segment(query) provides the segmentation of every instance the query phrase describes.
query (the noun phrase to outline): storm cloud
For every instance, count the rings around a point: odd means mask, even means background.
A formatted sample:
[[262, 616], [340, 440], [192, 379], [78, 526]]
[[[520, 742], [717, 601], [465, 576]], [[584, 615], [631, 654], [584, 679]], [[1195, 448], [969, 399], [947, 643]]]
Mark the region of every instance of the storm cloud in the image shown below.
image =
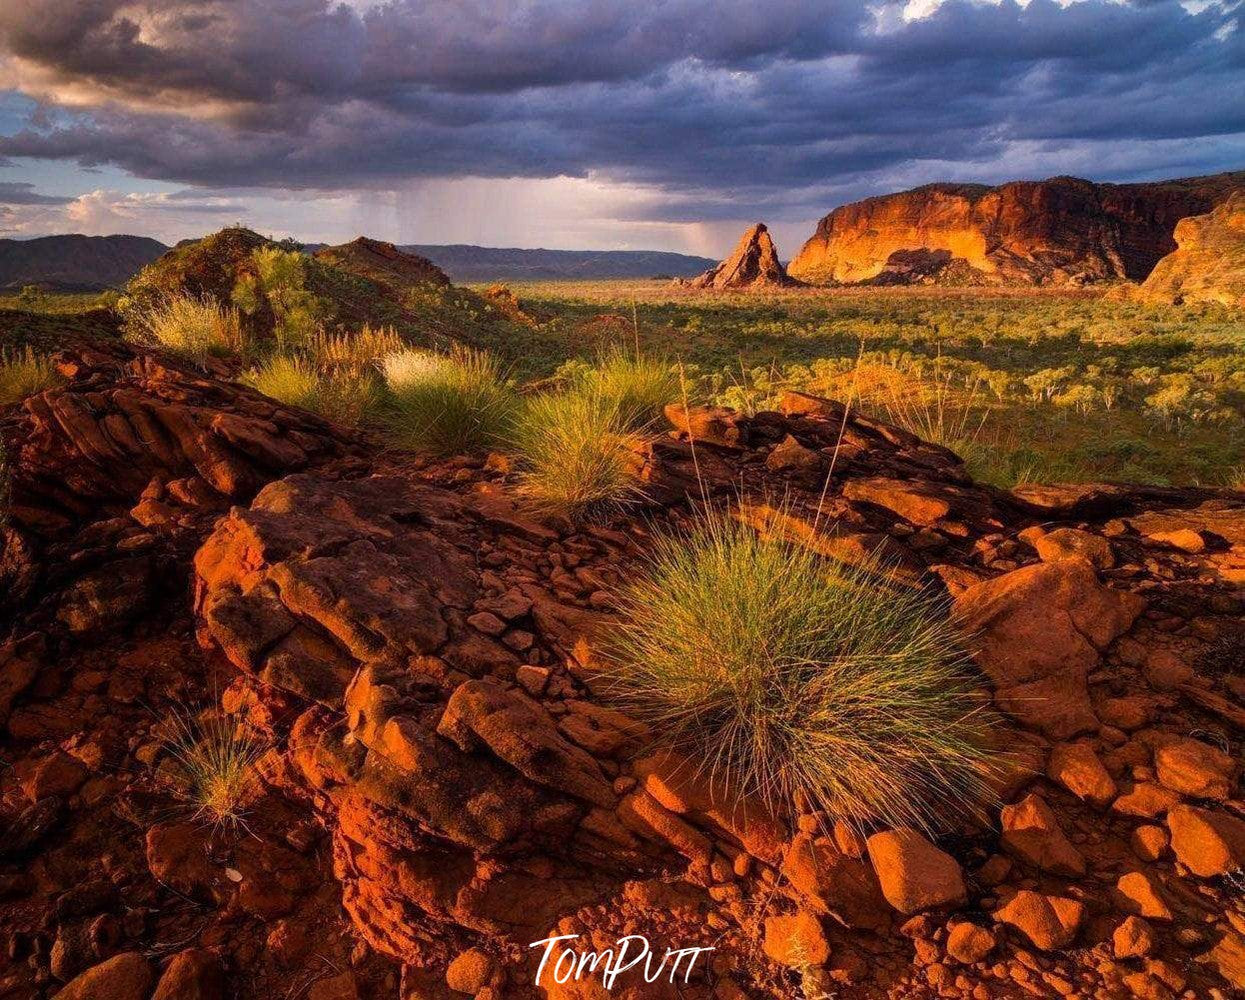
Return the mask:
[[12, 182], [0, 181], [0, 205], [7, 206], [43, 206], [67, 204], [71, 199], [65, 197], [45, 195], [37, 192], [33, 184], [28, 182]]
[[1239, 1], [1184, 6], [1174, 0], [989, 3], [955, 0], [904, 5], [810, 0], [636, 3], [611, 0], [405, 0], [353, 5], [305, 0], [8, 0], [0, 8], [0, 86], [32, 99], [27, 119], [0, 129], [0, 155], [16, 165], [34, 158], [120, 169], [140, 178], [220, 190], [367, 191], [428, 178], [589, 178], [650, 189], [658, 195], [629, 210], [635, 217], [809, 219], [846, 199], [943, 177], [987, 181], [1071, 171], [1105, 179], [1137, 179], [1245, 166], [1245, 42]]

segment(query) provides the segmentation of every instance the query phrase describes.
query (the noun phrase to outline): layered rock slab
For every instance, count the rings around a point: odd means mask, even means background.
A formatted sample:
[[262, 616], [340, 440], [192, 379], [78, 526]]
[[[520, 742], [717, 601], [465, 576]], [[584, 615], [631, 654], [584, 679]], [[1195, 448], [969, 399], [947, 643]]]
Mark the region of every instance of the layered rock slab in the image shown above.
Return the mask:
[[956, 615], [975, 641], [977, 661], [994, 684], [996, 703], [1020, 722], [1056, 740], [1098, 728], [1099, 723], [1089, 700], [1087, 677], [1111, 642], [1127, 631], [1145, 606], [1143, 599], [1129, 592], [1112, 590], [1101, 583], [1090, 561], [1075, 555], [1055, 562], [1035, 564], [969, 587], [956, 601]]
[[[567, 913], [676, 855], [659, 832], [624, 807], [596, 756], [572, 741], [546, 706], [513, 683], [520, 662], [509, 649], [466, 622], [475, 606], [486, 603], [477, 554], [498, 514], [439, 489], [388, 476], [338, 484], [298, 474], [264, 488], [249, 508], [234, 508], [195, 556], [200, 639], [262, 685], [278, 688], [310, 703], [287, 739], [298, 782], [311, 791], [332, 839], [344, 904], [362, 934], [375, 946], [414, 964], [445, 960], [445, 948], [468, 932], [524, 943], [537, 939]], [[542, 616], [565, 623], [552, 596], [491, 602], [501, 612], [526, 617], [542, 645], [551, 642], [537, 623]]]

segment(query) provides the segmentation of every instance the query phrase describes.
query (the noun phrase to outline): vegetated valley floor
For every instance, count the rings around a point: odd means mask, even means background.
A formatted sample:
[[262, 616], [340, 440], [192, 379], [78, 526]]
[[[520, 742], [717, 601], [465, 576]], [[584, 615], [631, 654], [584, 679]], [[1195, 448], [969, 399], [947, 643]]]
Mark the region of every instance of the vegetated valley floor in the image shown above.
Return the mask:
[[1245, 313], [1224, 307], [1144, 305], [1095, 290], [1064, 291], [963, 288], [855, 288], [730, 292], [693, 291], [655, 280], [533, 283], [512, 286], [527, 311], [539, 320], [527, 344], [510, 346], [521, 375], [550, 376], [569, 355], [587, 357], [608, 343], [634, 344], [685, 362], [690, 391], [745, 410], [765, 408], [783, 388], [802, 389], [842, 398], [855, 395], [862, 406], [962, 452], [977, 478], [995, 482], [1120, 480], [1155, 483], [1220, 485], [1239, 482], [1245, 460]]
[[[663, 280], [520, 283], [511, 286], [534, 322], [499, 344], [483, 333], [480, 344], [504, 358], [520, 381], [550, 378], [570, 359], [588, 360], [610, 345], [636, 346], [683, 364], [689, 395], [753, 412], [770, 405], [785, 388], [856, 399], [856, 404], [962, 453], [976, 478], [1003, 486], [1029, 481], [1123, 481], [1162, 484], [1235, 485], [1245, 476], [1245, 312], [1215, 305], [1172, 306], [1135, 303], [1111, 290], [1047, 290], [992, 288], [841, 288], [727, 292], [689, 290]], [[99, 295], [45, 295], [26, 321], [5, 324], [0, 336], [7, 344], [32, 339], [40, 349], [56, 348], [56, 332], [75, 311], [94, 319]], [[32, 309], [14, 297], [0, 297], [0, 309]]]

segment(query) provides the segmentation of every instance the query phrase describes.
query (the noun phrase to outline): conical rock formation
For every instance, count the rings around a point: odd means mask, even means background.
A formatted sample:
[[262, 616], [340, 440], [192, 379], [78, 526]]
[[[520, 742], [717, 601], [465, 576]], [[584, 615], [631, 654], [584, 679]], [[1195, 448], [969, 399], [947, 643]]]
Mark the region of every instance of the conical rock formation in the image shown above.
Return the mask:
[[717, 289], [791, 286], [799, 283], [789, 277], [778, 258], [777, 251], [765, 225], [759, 222], [745, 232], [732, 254], [718, 265], [688, 282], [692, 287]]

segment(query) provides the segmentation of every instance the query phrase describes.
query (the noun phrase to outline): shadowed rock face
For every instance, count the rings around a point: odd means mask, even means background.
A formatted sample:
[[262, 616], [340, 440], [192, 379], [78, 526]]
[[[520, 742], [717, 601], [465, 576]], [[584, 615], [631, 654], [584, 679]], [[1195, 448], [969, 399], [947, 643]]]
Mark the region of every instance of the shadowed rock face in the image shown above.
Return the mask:
[[1245, 193], [1238, 193], [1209, 213], [1180, 220], [1175, 230], [1177, 249], [1161, 260], [1140, 288], [1138, 295], [1142, 300], [1174, 303], [1211, 301], [1229, 305], [1245, 306]]
[[845, 205], [827, 215], [790, 265], [790, 276], [809, 283], [964, 284], [1066, 285], [1117, 279], [1143, 280], [1163, 256], [1175, 248], [1173, 232], [1179, 219], [1207, 212], [1245, 184], [1245, 174], [1239, 173], [1147, 184], [1099, 184], [1067, 177], [997, 186], [937, 184]]
[[721, 263], [690, 282], [692, 287], [722, 289], [773, 286], [781, 287], [797, 284], [788, 275], [778, 258], [776, 249], [765, 225], [758, 223], [750, 228], [743, 236], [730, 256]]

